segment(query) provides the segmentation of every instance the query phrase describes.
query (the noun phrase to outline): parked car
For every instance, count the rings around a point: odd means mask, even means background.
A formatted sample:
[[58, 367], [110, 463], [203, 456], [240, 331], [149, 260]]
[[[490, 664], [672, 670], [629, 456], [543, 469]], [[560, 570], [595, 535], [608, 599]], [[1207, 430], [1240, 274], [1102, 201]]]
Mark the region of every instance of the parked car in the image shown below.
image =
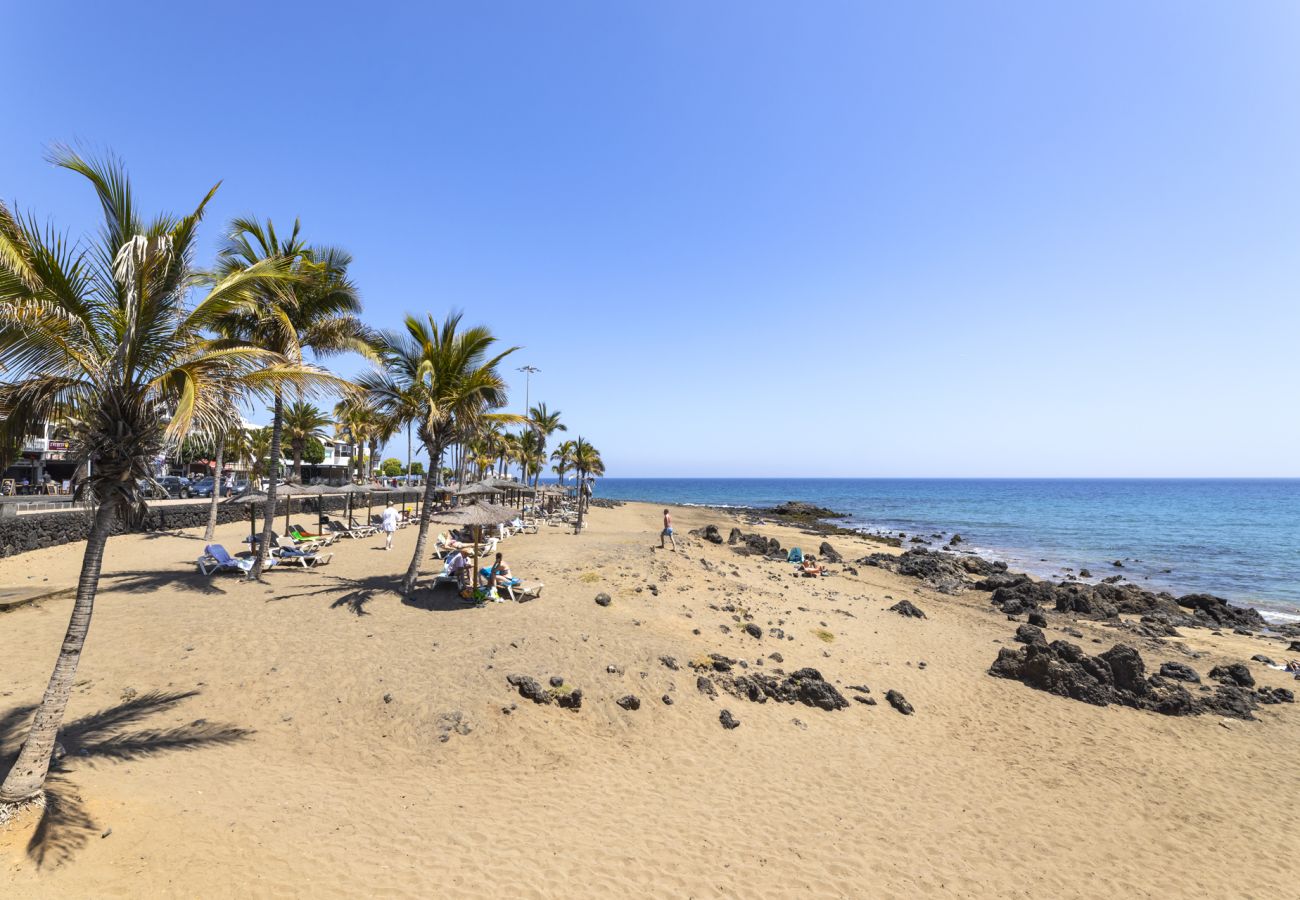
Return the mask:
[[216, 484], [216, 479], [212, 476], [206, 476], [190, 483], [190, 496], [207, 498], [211, 496]]
[[191, 495], [191, 483], [188, 478], [181, 476], [169, 476], [161, 476], [157, 481], [166, 492], [167, 497], [185, 499]]
[[158, 485], [151, 482], [145, 479], [137, 479], [137, 484], [139, 489], [144, 497], [151, 500], [162, 499], [166, 499], [168, 495], [165, 490]]

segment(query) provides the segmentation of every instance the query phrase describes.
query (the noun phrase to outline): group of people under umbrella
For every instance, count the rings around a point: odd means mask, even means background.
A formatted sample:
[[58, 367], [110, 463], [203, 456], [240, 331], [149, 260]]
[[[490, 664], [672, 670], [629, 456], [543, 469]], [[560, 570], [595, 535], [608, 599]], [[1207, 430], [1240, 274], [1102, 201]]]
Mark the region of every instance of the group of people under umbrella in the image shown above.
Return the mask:
[[[445, 499], [455, 498], [458, 505], [441, 507], [431, 514], [430, 520], [472, 530], [473, 564], [473, 589], [478, 590], [478, 549], [483, 541], [483, 529], [502, 526], [520, 518], [519, 510], [488, 501], [506, 495], [509, 501], [518, 501], [522, 507], [523, 498], [543, 494], [555, 499], [567, 493], [562, 487], [548, 486], [534, 489], [526, 485], [502, 479], [494, 479], [469, 485], [459, 490], [443, 488], [436, 491]], [[367, 496], [367, 513], [365, 522], [369, 523], [375, 495], [408, 494], [412, 491], [369, 485], [305, 485], [289, 482], [277, 486], [276, 495], [288, 501], [295, 498], [348, 495], [346, 522], [351, 523], [353, 498], [362, 495]], [[251, 540], [257, 540], [256, 509], [270, 500], [265, 491], [247, 491], [224, 502], [247, 505], [249, 511]], [[290, 503], [285, 502], [285, 530], [289, 531]], [[419, 515], [420, 492], [416, 492], [414, 517]], [[322, 510], [319, 521], [327, 521]], [[408, 499], [403, 496], [403, 513]]]

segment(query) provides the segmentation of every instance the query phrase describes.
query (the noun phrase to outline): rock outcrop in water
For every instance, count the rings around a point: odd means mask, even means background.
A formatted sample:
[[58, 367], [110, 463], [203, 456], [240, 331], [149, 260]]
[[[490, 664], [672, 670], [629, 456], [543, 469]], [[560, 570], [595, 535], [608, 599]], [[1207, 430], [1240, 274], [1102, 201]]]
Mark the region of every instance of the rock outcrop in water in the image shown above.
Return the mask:
[[1034, 581], [1024, 576], [994, 575], [972, 584], [975, 589], [992, 590], [991, 603], [1009, 615], [1015, 615], [1034, 609], [1046, 608], [1096, 620], [1114, 619], [1122, 614], [1147, 617], [1149, 627], [1155, 631], [1183, 627], [1259, 629], [1267, 624], [1254, 608], [1233, 606], [1222, 598], [1206, 594], [1193, 594], [1178, 598], [1170, 594], [1149, 592], [1131, 584], [1088, 584], [1073, 582]]

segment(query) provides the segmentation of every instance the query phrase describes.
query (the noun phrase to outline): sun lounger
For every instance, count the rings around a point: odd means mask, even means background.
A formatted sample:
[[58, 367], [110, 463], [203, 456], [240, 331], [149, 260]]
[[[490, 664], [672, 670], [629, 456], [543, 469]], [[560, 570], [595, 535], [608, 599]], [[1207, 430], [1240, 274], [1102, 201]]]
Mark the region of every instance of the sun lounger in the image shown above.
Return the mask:
[[332, 559], [333, 553], [312, 552], [301, 550], [294, 546], [288, 538], [283, 538], [281, 545], [277, 551], [277, 559], [285, 565], [294, 565], [304, 568], [328, 565]]
[[[210, 544], [205, 547], [204, 555], [195, 560], [199, 570], [204, 576], [209, 576], [219, 571], [237, 571], [246, 575], [252, 568], [255, 561], [252, 557], [233, 557], [221, 544]], [[264, 568], [269, 568], [277, 564], [278, 559], [271, 558], [266, 561]]]
[[334, 519], [329, 522], [332, 531], [346, 537], [353, 538], [360, 538], [374, 535], [377, 531], [372, 527], [355, 525], [351, 527], [344, 525], [339, 519]]
[[314, 541], [304, 541], [300, 542], [286, 536], [280, 538], [277, 544], [278, 549], [282, 551], [293, 551], [303, 553], [315, 553], [321, 549], [321, 545]]
[[305, 542], [314, 542], [324, 546], [328, 546], [338, 539], [339, 535], [331, 532], [323, 533], [315, 533], [309, 532], [304, 529], [299, 524], [295, 523], [289, 527], [289, 535], [293, 538], [296, 543]]

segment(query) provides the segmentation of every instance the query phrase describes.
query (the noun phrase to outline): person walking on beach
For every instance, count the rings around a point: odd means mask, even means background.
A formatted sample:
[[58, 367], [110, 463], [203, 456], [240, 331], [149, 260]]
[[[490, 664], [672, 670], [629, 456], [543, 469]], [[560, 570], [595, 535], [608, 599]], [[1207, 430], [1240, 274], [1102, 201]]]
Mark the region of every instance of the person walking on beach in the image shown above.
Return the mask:
[[665, 538], [672, 542], [672, 549], [677, 550], [670, 511], [666, 508], [663, 513], [663, 529], [661, 533], [661, 549], [665, 549]]
[[381, 522], [381, 527], [385, 534], [385, 550], [391, 550], [394, 533], [397, 529], [399, 517], [398, 513], [390, 500], [388, 504], [383, 512]]

